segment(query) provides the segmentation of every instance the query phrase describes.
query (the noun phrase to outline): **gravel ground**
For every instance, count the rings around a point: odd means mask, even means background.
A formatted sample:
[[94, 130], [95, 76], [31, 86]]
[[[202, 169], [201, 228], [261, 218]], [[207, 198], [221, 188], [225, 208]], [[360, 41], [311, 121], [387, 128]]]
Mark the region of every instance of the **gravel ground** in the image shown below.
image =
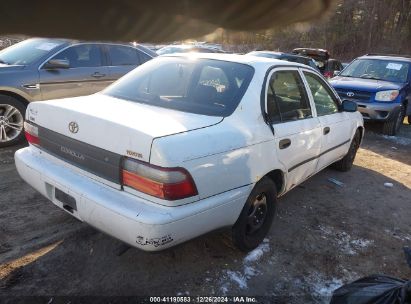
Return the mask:
[[[249, 254], [240, 253], [231, 245], [229, 229], [214, 232], [168, 250], [157, 253], [146, 253], [133, 248], [118, 256], [120, 242], [74, 219], [53, 205], [22, 181], [15, 170], [13, 154], [18, 147], [0, 149], [0, 295], [11, 296], [38, 295], [42, 296], [61, 295], [131, 296], [138, 295], [257, 295], [274, 296], [277, 303], [327, 303], [333, 290], [343, 284], [365, 275], [380, 273], [411, 279], [411, 270], [407, 267], [401, 247], [411, 244], [411, 126], [406, 124], [398, 137], [385, 137], [378, 134], [377, 126], [370, 125], [351, 171], [345, 174], [327, 168], [280, 199], [277, 216], [270, 232], [262, 245]], [[329, 181], [331, 177], [343, 183], [341, 187]], [[385, 187], [384, 183], [392, 183], [393, 187]]]

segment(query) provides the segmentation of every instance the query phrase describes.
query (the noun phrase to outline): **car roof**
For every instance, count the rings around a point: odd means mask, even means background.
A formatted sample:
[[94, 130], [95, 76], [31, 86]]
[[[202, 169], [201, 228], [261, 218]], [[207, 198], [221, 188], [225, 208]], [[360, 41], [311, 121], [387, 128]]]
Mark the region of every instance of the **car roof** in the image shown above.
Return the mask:
[[194, 49], [203, 50], [208, 50], [214, 52], [224, 52], [223, 50], [218, 48], [218, 47], [212, 45], [202, 44], [172, 44], [163, 47], [156, 51], [158, 51], [164, 49], [172, 48], [186, 50]]
[[236, 63], [246, 64], [251, 66], [255, 68], [268, 68], [275, 65], [281, 66], [300, 67], [307, 68], [316, 71], [308, 66], [300, 63], [290, 62], [278, 59], [248, 55], [231, 54], [215, 53], [195, 53], [185, 54], [179, 53], [181, 54], [167, 54], [162, 56], [173, 57], [187, 57], [192, 58], [211, 59], [231, 62]]
[[276, 51], [271, 51], [263, 50], [261, 51], [253, 51], [246, 54], [247, 55], [253, 55], [253, 53], [265, 54], [269, 54], [281, 56], [292, 58], [300, 58], [308, 60], [312, 60], [312, 58], [305, 56], [302, 55], [289, 53]]
[[365, 55], [357, 58], [360, 59], [372, 59], [387, 60], [404, 61], [411, 62], [411, 57], [407, 57], [399, 55]]
[[144, 46], [143, 45], [130, 42], [126, 42], [106, 41], [85, 41], [72, 39], [62, 38], [48, 38], [33, 37], [28, 39], [44, 39], [50, 41], [50, 42], [55, 41], [61, 41], [63, 45], [68, 46], [78, 44], [106, 44], [119, 45], [130, 46], [140, 50], [141, 51], [152, 57], [157, 57], [158, 55], [157, 53]]

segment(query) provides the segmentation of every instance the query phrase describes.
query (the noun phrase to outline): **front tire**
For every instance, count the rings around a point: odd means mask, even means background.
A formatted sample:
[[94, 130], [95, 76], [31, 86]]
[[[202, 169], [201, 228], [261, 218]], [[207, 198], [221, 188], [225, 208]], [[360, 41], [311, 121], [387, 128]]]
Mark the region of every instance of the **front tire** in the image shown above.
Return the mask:
[[333, 168], [339, 171], [345, 172], [349, 171], [352, 167], [357, 151], [360, 145], [361, 139], [361, 135], [359, 130], [357, 130], [352, 141], [349, 149], [346, 155], [340, 160], [336, 162], [332, 165]]
[[384, 135], [393, 136], [395, 136], [398, 132], [403, 122], [405, 114], [405, 108], [401, 106], [392, 117], [388, 120], [384, 122], [382, 131]]
[[276, 186], [274, 182], [266, 176], [257, 183], [248, 198], [242, 210], [240, 215], [232, 229], [232, 236], [234, 245], [242, 251], [247, 252], [256, 248], [265, 238], [272, 224], [276, 211], [277, 197]]
[[17, 99], [10, 96], [4, 95], [0, 95], [0, 148], [10, 146], [21, 142], [24, 138], [23, 126], [26, 107], [22, 102]]

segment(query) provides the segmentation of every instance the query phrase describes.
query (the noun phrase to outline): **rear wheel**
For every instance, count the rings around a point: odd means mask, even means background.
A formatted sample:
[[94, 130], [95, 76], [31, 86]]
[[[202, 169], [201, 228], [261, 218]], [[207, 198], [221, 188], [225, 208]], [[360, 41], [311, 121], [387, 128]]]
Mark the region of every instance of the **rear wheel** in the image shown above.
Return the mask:
[[23, 128], [24, 118], [26, 108], [24, 104], [18, 100], [12, 97], [8, 96], [1, 95], [0, 98], [0, 147], [4, 147], [8, 146], [13, 145], [23, 140], [24, 136]]
[[398, 108], [392, 117], [383, 124], [383, 134], [386, 135], [393, 136], [397, 134], [403, 122], [405, 114], [405, 108], [403, 107]]
[[242, 251], [249, 251], [257, 247], [263, 240], [267, 234], [271, 226], [276, 210], [277, 196], [275, 183], [267, 177], [263, 177], [256, 185], [249, 196], [238, 219], [237, 220], [232, 229], [232, 235], [234, 244]]
[[349, 171], [352, 167], [357, 151], [360, 145], [361, 137], [360, 131], [358, 130], [357, 130], [351, 143], [348, 153], [340, 160], [334, 163], [332, 166], [335, 169], [344, 172]]

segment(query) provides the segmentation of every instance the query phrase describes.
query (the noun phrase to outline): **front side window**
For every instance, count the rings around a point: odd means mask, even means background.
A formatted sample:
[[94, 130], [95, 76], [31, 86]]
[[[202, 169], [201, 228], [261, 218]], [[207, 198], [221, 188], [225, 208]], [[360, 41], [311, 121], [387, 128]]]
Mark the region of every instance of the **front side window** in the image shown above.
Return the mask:
[[103, 93], [115, 97], [164, 108], [205, 115], [227, 117], [235, 110], [242, 98], [254, 73], [254, 69], [248, 65], [217, 60], [188, 58], [182, 57], [158, 57], [138, 67], [120, 80], [106, 89]]
[[109, 55], [111, 60], [111, 64], [114, 66], [133, 65], [138, 65], [139, 63], [139, 57], [136, 49], [129, 47], [118, 45], [109, 45], [108, 47]]
[[305, 88], [298, 71], [295, 70], [291, 71], [278, 71], [273, 73], [268, 83], [267, 94], [267, 111], [272, 123], [277, 123], [281, 122], [294, 121], [307, 118], [312, 117], [312, 112], [309, 104], [309, 100], [306, 93]]
[[102, 61], [100, 48], [96, 45], [88, 44], [83, 44], [79, 45], [70, 47], [54, 56], [52, 59], [68, 60], [70, 68], [91, 67], [97, 67], [102, 65]]
[[350, 77], [380, 80], [396, 82], [407, 82], [408, 73], [410, 68], [410, 64], [406, 62], [395, 61], [374, 59], [357, 59], [348, 66], [346, 68], [339, 76]]
[[333, 95], [331, 91], [325, 84], [318, 76], [311, 73], [304, 72], [307, 81], [313, 97], [317, 113], [317, 116], [320, 116], [332, 114], [338, 112], [338, 102]]

